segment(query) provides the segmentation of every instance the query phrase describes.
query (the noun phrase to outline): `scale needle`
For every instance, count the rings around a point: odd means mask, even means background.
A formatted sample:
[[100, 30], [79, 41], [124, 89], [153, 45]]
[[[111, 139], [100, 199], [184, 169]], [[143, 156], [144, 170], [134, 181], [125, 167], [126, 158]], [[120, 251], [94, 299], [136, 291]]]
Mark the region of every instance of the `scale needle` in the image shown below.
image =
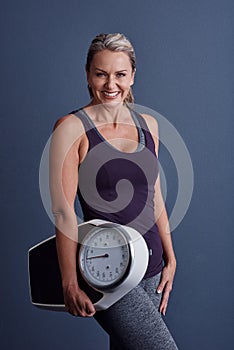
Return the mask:
[[107, 257], [105, 258], [109, 257], [109, 254], [105, 253], [107, 254], [97, 256], [87, 257], [86, 260], [99, 258], [103, 258]]

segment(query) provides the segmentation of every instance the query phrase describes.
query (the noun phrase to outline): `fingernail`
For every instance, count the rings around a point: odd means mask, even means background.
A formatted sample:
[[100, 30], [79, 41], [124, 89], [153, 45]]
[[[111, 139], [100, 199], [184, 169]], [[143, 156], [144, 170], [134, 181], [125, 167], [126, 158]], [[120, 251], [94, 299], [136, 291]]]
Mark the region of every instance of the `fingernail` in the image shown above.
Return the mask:
[[161, 290], [157, 290], [157, 293], [160, 294], [161, 294], [162, 291]]

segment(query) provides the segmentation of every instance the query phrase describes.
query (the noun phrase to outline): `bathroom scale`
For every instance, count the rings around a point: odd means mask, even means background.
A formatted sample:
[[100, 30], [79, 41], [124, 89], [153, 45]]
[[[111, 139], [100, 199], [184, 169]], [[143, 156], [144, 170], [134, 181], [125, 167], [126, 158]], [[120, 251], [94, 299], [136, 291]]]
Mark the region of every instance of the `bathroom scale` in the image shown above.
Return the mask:
[[[77, 252], [77, 277], [79, 286], [89, 297], [97, 311], [106, 309], [115, 303], [137, 285], [143, 277], [147, 268], [149, 256], [148, 248], [142, 235], [137, 231], [131, 227], [97, 219], [84, 222], [78, 225], [79, 241]], [[28, 260], [29, 290], [31, 302], [35, 306], [44, 309], [56, 311], [65, 311], [61, 277], [56, 248], [56, 237], [53, 235], [30, 248], [28, 251]]]

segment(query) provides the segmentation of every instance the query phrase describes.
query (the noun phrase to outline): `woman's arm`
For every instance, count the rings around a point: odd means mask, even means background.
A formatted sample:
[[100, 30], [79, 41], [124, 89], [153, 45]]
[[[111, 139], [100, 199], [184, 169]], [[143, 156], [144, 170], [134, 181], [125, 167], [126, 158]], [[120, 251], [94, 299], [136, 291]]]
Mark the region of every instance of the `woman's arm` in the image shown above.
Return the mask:
[[[155, 219], [158, 227], [159, 233], [161, 239], [163, 250], [163, 256], [165, 264], [163, 269], [160, 283], [157, 289], [157, 293], [163, 293], [162, 300], [160, 306], [160, 312], [165, 315], [168, 303], [170, 293], [172, 289], [173, 282], [176, 269], [176, 261], [170, 232], [169, 223], [164, 201], [162, 196], [160, 182], [160, 176], [158, 175], [155, 185], [155, 198], [154, 202], [155, 210]], [[146, 121], [155, 143], [155, 151], [158, 157], [159, 140], [158, 133], [158, 125], [156, 120], [152, 117], [147, 115], [143, 115]]]
[[172, 242], [169, 226], [168, 218], [166, 210], [162, 196], [160, 186], [160, 179], [158, 176], [155, 186], [155, 215], [160, 237], [161, 239], [163, 250], [163, 256], [165, 264], [162, 271], [162, 275], [160, 283], [157, 289], [157, 293], [163, 293], [162, 300], [160, 306], [160, 312], [165, 315], [168, 303], [170, 293], [172, 289], [174, 277], [176, 269], [176, 260], [173, 247]]
[[83, 127], [78, 118], [71, 115], [62, 118], [56, 123], [50, 146], [50, 189], [52, 201], [52, 210], [55, 218], [56, 234], [56, 244], [58, 257], [62, 280], [62, 284], [64, 295], [64, 300], [67, 311], [76, 316], [93, 316], [95, 310], [90, 300], [87, 296], [79, 287], [77, 279], [76, 262], [77, 256], [78, 234], [78, 224], [74, 208], [74, 204], [78, 183], [78, 168], [80, 160], [79, 150], [83, 132]]

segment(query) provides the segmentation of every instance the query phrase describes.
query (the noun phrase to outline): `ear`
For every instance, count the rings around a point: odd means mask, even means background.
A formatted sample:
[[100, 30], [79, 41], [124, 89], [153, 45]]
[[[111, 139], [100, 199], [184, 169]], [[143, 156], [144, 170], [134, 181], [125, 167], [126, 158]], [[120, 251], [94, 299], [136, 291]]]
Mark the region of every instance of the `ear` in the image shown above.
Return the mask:
[[134, 83], [134, 81], [136, 70], [136, 68], [135, 68], [132, 73], [132, 75], [130, 85], [131, 87]]
[[89, 72], [86, 68], [86, 77], [88, 84], [89, 82]]

